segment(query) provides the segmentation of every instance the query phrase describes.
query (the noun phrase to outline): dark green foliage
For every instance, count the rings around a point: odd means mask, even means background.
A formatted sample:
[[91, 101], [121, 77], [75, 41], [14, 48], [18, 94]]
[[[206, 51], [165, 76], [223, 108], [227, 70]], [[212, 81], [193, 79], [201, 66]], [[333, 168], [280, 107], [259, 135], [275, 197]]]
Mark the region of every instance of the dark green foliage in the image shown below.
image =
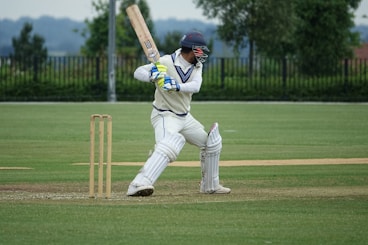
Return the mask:
[[94, 8], [98, 14], [93, 20], [86, 20], [87, 30], [83, 30], [82, 35], [87, 38], [85, 44], [81, 49], [82, 53], [89, 56], [93, 56], [98, 55], [100, 56], [105, 54], [107, 49], [108, 44], [109, 10], [109, 6], [108, 2], [103, 2], [100, 0], [97, 2], [91, 2]]
[[309, 75], [330, 75], [335, 73], [339, 66], [341, 59], [352, 57], [352, 47], [359, 45], [359, 35], [350, 31], [354, 24], [351, 15], [349, 11], [351, 6], [344, 0], [333, 1], [311, 0], [307, 1], [298, 1], [297, 8], [297, 14], [299, 18], [298, 27], [295, 33], [295, 43], [298, 48], [296, 53], [301, 62], [300, 67], [302, 72]]
[[36, 69], [32, 64], [42, 64], [47, 58], [47, 53], [48, 55], [47, 49], [44, 45], [45, 41], [43, 37], [37, 34], [31, 35], [33, 28], [31, 23], [26, 22], [22, 29], [19, 37], [12, 37], [12, 43], [14, 51], [13, 57], [15, 62], [19, 63], [19, 69], [23, 71], [32, 68], [32, 66]]
[[147, 0], [128, 0], [126, 1], [121, 1], [119, 6], [120, 12], [117, 16], [117, 53], [122, 55], [126, 57], [133, 57], [135, 58], [140, 57], [144, 54], [136, 34], [132, 27], [128, 17], [126, 13], [126, 8], [133, 4], [137, 4], [140, 10], [150, 32], [153, 38], [155, 39], [155, 30], [154, 23], [151, 17], [150, 10], [146, 1]]
[[[344, 60], [339, 64], [339, 68], [334, 74], [314, 76], [306, 75], [299, 71], [299, 64], [297, 60], [289, 59], [282, 60], [261, 58], [254, 60], [254, 70], [250, 72], [248, 59], [214, 58], [205, 63], [202, 87], [200, 93], [194, 95], [194, 100], [277, 100], [300, 101], [367, 101], [368, 95], [368, 60]], [[107, 62], [104, 58], [96, 57], [49, 57], [47, 63], [34, 62], [31, 69], [24, 71], [11, 60], [3, 58], [0, 70], [0, 101], [105, 101], [107, 96]], [[151, 101], [153, 97], [154, 86], [148, 83], [140, 82], [133, 78], [133, 74], [136, 67], [145, 63], [144, 59], [128, 59], [118, 56], [116, 72], [116, 92], [119, 101]]]
[[184, 33], [183, 33], [179, 31], [174, 31], [166, 34], [163, 40], [163, 41], [157, 43], [158, 49], [164, 54], [170, 54], [172, 53], [180, 47], [179, 44], [179, 42], [182, 37]]
[[[249, 46], [250, 63], [257, 54], [275, 58], [297, 57], [300, 62], [300, 72], [310, 76], [333, 75], [339, 67], [341, 59], [352, 57], [352, 49], [359, 45], [359, 34], [351, 31], [354, 26], [352, 11], [357, 8], [361, 0], [338, 0], [334, 1], [316, 0], [298, 0], [288, 1], [254, 0], [225, 1], [217, 0], [194, 0], [195, 4], [203, 9], [203, 14], [210, 18], [216, 18], [220, 20], [218, 31], [220, 38], [227, 42], [235, 44], [235, 48]], [[253, 72], [252, 65], [249, 72]]]
[[[116, 51], [117, 53], [126, 57], [134, 57], [136, 58], [143, 54], [140, 44], [132, 27], [126, 13], [126, 8], [132, 4], [136, 4], [138, 5], [153, 36], [154, 36], [154, 27], [153, 22], [150, 16], [150, 11], [145, 0], [131, 0], [127, 1], [116, 2], [120, 3], [119, 12], [116, 16]], [[108, 45], [109, 11], [109, 2], [98, 0], [91, 2], [98, 15], [91, 20], [86, 20], [86, 29], [81, 31], [82, 36], [86, 38], [85, 44], [82, 48], [82, 53], [89, 56], [93, 56], [97, 55], [101, 56], [106, 54]]]

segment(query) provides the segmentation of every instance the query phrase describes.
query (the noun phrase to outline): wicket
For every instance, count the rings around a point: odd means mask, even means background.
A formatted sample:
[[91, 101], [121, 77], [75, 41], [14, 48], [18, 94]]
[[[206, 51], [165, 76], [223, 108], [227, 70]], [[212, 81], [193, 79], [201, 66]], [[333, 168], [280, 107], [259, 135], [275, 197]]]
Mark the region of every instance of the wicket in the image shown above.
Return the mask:
[[94, 114], [90, 116], [90, 161], [89, 184], [89, 197], [94, 199], [95, 195], [94, 192], [95, 188], [94, 186], [95, 176], [94, 172], [95, 166], [95, 127], [96, 123], [95, 122], [97, 117], [99, 124], [99, 128], [98, 132], [99, 136], [99, 148], [98, 153], [99, 157], [98, 166], [98, 192], [97, 197], [102, 199], [103, 195], [103, 185], [104, 175], [103, 177], [104, 169], [104, 146], [105, 136], [104, 131], [105, 125], [105, 121], [107, 121], [107, 131], [106, 168], [106, 193], [105, 198], [111, 198], [111, 166], [112, 144], [112, 116], [105, 114]]

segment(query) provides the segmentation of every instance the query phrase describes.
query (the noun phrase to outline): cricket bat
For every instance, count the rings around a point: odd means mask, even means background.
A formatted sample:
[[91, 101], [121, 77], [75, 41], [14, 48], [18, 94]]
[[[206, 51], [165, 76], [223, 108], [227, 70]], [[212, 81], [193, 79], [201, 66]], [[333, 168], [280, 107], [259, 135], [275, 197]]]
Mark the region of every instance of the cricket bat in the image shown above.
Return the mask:
[[157, 63], [160, 57], [160, 55], [155, 43], [148, 28], [139, 8], [136, 4], [134, 4], [129, 6], [126, 10], [128, 16], [130, 20], [132, 26], [136, 34], [141, 45], [148, 60], [153, 63]]

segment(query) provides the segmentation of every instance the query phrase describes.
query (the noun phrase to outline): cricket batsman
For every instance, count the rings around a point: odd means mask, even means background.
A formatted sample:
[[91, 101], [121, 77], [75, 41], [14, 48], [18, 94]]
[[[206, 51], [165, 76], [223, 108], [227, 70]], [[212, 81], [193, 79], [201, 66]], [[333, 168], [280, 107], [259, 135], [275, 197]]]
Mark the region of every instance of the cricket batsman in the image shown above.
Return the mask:
[[155, 146], [154, 150], [138, 173], [129, 185], [127, 193], [128, 196], [149, 196], [153, 194], [154, 190], [154, 184], [170, 162], [174, 162], [177, 158], [183, 147], [186, 142], [199, 147], [202, 177], [199, 189], [200, 193], [211, 194], [228, 194], [232, 190], [221, 185], [219, 181], [219, 162], [222, 145], [222, 139], [220, 135], [218, 123], [214, 123], [208, 133], [205, 131], [204, 126], [191, 115], [190, 110], [190, 106], [193, 94], [199, 92], [202, 84], [202, 74], [203, 64], [207, 59], [209, 51], [205, 40], [202, 34], [196, 31], [191, 31], [183, 36], [180, 41], [180, 48], [170, 55], [165, 55], [160, 58], [158, 63], [139, 66], [134, 73], [135, 78], [143, 82], [150, 82], [154, 83], [156, 88], [151, 116], [151, 123], [154, 129], [155, 137]]

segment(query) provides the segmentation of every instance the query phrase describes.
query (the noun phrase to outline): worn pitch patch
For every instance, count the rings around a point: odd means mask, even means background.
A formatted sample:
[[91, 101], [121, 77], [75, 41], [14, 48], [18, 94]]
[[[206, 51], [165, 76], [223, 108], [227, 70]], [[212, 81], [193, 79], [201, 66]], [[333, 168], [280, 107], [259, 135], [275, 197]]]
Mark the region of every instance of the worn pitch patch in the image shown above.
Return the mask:
[[[297, 159], [275, 160], [243, 160], [221, 161], [219, 162], [220, 167], [235, 166], [269, 166], [282, 165], [280, 166], [287, 165], [323, 165], [354, 164], [368, 164], [368, 158], [328, 158], [324, 159]], [[199, 161], [177, 161], [169, 164], [168, 166], [189, 167], [200, 167]], [[117, 166], [143, 166], [144, 162], [113, 162], [112, 165]], [[72, 165], [89, 165], [89, 163], [75, 163]]]

